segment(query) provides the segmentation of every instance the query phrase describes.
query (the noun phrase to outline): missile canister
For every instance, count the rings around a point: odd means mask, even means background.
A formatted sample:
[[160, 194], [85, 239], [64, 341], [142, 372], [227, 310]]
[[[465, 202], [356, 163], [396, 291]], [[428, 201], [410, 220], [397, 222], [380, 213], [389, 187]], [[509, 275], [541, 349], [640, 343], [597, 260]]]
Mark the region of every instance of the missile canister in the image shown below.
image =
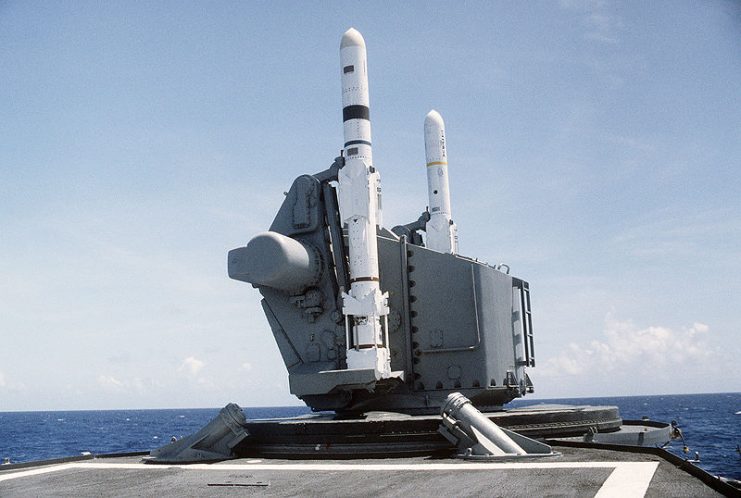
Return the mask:
[[448, 173], [448, 161], [444, 122], [440, 114], [432, 109], [425, 118], [424, 129], [430, 219], [426, 225], [426, 245], [431, 249], [442, 252], [451, 253], [458, 253], [457, 227], [452, 220]]
[[379, 285], [379, 272], [376, 227], [381, 224], [380, 211], [380, 177], [372, 162], [371, 129], [370, 125], [367, 65], [365, 40], [358, 31], [352, 28], [343, 35], [340, 47], [341, 67], [345, 165], [340, 170], [338, 176], [338, 194], [340, 217], [348, 232], [350, 287], [349, 292], [343, 293], [343, 312], [346, 316], [348, 335], [347, 368], [352, 369], [376, 369], [378, 379], [390, 377], [390, 358], [381, 323], [388, 316], [387, 294], [382, 294]]

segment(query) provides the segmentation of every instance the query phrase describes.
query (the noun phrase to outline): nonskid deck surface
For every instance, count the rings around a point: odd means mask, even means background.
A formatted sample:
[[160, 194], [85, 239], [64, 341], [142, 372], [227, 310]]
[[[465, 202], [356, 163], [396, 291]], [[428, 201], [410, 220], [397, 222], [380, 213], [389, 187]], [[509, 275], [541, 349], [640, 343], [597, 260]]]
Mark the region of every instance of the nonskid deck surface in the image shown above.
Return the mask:
[[140, 457], [107, 458], [0, 471], [0, 496], [232, 496], [236, 493], [244, 495], [283, 496], [547, 496], [653, 497], [676, 496], [699, 497], [720, 495], [701, 482], [657, 456], [606, 450], [560, 447], [561, 456], [514, 462], [470, 462], [454, 459], [435, 459], [427, 457], [389, 459], [324, 460], [241, 459], [211, 464], [169, 465], [143, 464]]

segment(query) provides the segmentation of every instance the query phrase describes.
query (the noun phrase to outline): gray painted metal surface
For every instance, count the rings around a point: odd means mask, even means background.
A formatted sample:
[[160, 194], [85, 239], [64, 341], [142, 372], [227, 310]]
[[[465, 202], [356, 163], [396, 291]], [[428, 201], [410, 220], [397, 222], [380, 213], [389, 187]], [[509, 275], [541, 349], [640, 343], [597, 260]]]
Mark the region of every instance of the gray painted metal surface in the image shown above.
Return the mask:
[[441, 410], [442, 422], [437, 430], [458, 448], [458, 456], [462, 458], [471, 459], [527, 458], [535, 456], [548, 456], [553, 455], [552, 448], [546, 444], [534, 440], [505, 429], [501, 428], [473, 406], [470, 401], [459, 393], [452, 393], [448, 397]]
[[197, 432], [152, 451], [151, 456], [159, 463], [169, 463], [203, 461], [225, 460], [233, 457], [234, 448], [249, 435], [245, 427], [246, 419], [240, 407], [234, 403], [230, 403], [221, 410], [218, 415], [205, 426]]
[[[240, 456], [319, 459], [414, 455], [425, 455], [452, 456], [456, 448], [440, 434], [439, 428], [443, 420], [440, 415], [412, 415], [389, 412], [371, 412], [356, 416], [338, 415], [325, 413], [285, 419], [248, 420], [244, 427], [251, 435], [235, 448], [236, 455]], [[602, 432], [620, 433], [622, 420], [616, 407], [602, 406], [586, 406], [570, 407], [558, 406], [551, 409], [530, 410], [526, 408], [483, 414], [502, 428], [514, 431], [531, 438], [582, 436], [594, 428]]]
[[[391, 356], [391, 369], [398, 373], [395, 378], [379, 379], [370, 371], [346, 368], [346, 350], [351, 339], [339, 295], [348, 288], [346, 235], [340, 226], [333, 182], [343, 163], [340, 157], [327, 171], [314, 175], [302, 175], [294, 181], [268, 232], [256, 235], [246, 246], [229, 251], [228, 262], [229, 277], [253, 284], [263, 296], [262, 306], [289, 374], [290, 391], [316, 410], [358, 411], [385, 410], [413, 413], [436, 413], [449, 393], [460, 392], [482, 409], [495, 409], [533, 389], [524, 368], [535, 365], [527, 283], [485, 263], [464, 256], [434, 251], [383, 228], [377, 237], [381, 291], [389, 293], [388, 304], [391, 310], [384, 327]], [[415, 223], [410, 228], [418, 229], [423, 224]]]

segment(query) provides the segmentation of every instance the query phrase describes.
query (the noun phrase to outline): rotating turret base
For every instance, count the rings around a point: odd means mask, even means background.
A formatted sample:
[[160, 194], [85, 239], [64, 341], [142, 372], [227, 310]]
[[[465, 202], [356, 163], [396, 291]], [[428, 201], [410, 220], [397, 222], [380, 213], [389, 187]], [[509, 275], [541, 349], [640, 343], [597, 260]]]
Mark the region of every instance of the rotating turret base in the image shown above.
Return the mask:
[[[388, 412], [370, 412], [361, 416], [349, 418], [331, 414], [319, 414], [287, 419], [248, 420], [244, 427], [250, 435], [233, 449], [236, 457], [323, 458], [358, 458], [445, 454], [450, 453], [453, 449], [448, 441], [437, 432], [442, 418], [437, 415], [410, 415]], [[532, 438], [547, 438], [578, 437], [591, 434], [620, 433], [622, 422], [618, 408], [613, 406], [590, 406], [538, 405], [540, 406], [514, 409], [484, 414], [498, 425]]]

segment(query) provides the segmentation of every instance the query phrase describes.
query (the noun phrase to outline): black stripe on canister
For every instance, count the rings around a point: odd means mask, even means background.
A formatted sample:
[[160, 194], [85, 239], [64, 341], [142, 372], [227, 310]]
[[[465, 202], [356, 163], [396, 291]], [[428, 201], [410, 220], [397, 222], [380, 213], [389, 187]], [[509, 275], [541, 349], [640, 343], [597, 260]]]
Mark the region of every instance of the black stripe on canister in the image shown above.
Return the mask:
[[371, 142], [363, 140], [353, 140], [346, 142], [343, 147], [347, 147], [351, 145], [357, 145], [361, 144], [363, 145], [372, 146]]
[[377, 277], [359, 277], [355, 278], [351, 278], [350, 281], [351, 283], [356, 282], [370, 281], [373, 282], [378, 282], [381, 280]]
[[369, 120], [369, 107], [362, 105], [351, 105], [343, 108], [343, 122], [353, 119], [362, 119]]

